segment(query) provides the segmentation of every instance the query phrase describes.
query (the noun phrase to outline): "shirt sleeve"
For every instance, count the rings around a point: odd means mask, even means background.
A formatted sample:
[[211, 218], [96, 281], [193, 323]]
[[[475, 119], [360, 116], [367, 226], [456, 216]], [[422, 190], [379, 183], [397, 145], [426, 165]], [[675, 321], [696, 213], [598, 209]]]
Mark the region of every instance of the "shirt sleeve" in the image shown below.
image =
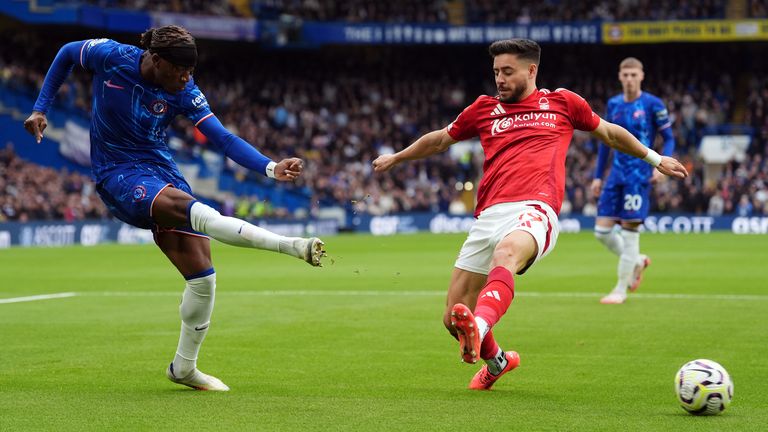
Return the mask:
[[78, 64], [85, 69], [95, 74], [104, 73], [109, 67], [107, 60], [109, 56], [120, 44], [113, 40], [103, 38], [101, 39], [92, 39], [84, 41], [80, 49], [78, 60]]
[[70, 73], [77, 60], [83, 41], [79, 41], [66, 44], [59, 50], [46, 75], [39, 95], [33, 107], [33, 111], [47, 113], [54, 99], [56, 94]]
[[197, 126], [204, 120], [214, 115], [213, 114], [205, 96], [197, 86], [193, 82], [191, 88], [185, 91], [182, 97], [181, 104], [183, 114]]
[[569, 90], [563, 89], [557, 89], [562, 92], [567, 102], [569, 114], [573, 125], [575, 129], [586, 131], [594, 131], [598, 126], [601, 118], [595, 113], [592, 110], [586, 100], [579, 95]]
[[479, 135], [476, 126], [478, 100], [479, 102], [480, 98], [479, 98], [469, 106], [464, 109], [453, 122], [448, 125], [447, 130], [448, 134], [456, 141], [461, 141], [469, 139]]

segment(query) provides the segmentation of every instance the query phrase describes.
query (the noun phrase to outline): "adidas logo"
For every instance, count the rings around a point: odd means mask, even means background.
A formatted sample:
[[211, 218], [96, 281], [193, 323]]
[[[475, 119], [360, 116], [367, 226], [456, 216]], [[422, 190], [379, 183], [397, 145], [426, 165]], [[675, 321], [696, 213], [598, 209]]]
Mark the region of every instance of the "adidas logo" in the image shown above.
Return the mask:
[[501, 105], [502, 104], [497, 104], [497, 105], [492, 112], [491, 115], [497, 115], [506, 114], [506, 112]]
[[484, 294], [483, 297], [489, 297], [494, 298], [499, 301], [500, 301], [500, 296], [498, 291], [494, 290], [493, 291], [489, 291]]

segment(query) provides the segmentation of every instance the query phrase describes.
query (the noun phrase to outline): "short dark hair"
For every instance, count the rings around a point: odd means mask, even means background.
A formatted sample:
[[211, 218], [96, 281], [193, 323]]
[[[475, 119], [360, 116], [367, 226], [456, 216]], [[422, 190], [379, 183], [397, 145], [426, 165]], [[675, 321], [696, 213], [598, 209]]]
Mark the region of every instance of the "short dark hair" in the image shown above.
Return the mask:
[[521, 59], [527, 60], [538, 65], [540, 61], [541, 48], [537, 42], [529, 39], [509, 39], [507, 40], [500, 40], [492, 43], [489, 47], [489, 52], [492, 57], [495, 57], [502, 54], [512, 54], [516, 55]]

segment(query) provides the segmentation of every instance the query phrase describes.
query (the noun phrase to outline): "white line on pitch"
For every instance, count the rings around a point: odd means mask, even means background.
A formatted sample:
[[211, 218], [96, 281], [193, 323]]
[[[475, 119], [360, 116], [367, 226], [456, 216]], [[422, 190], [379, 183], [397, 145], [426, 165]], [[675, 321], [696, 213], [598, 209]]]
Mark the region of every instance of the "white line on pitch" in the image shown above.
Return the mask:
[[[319, 290], [315, 291], [297, 290], [233, 291], [217, 290], [217, 295], [248, 296], [376, 296], [446, 296], [445, 291], [411, 291], [377, 290], [366, 291], [360, 290]], [[710, 300], [726, 300], [745, 301], [749, 300], [768, 301], [768, 295], [707, 294], [641, 293], [629, 295], [635, 299], [659, 299]], [[180, 296], [183, 291], [104, 291], [102, 292], [82, 292], [77, 294], [82, 296], [131, 297]], [[536, 292], [524, 291], [517, 292], [515, 296], [529, 297], [593, 298], [603, 297], [606, 293], [578, 292]]]
[[67, 292], [65, 293], [61, 293], [41, 295], [28, 296], [22, 297], [8, 298], [0, 299], [0, 304], [16, 303], [42, 300], [62, 298], [73, 297], [79, 294], [72, 292]]

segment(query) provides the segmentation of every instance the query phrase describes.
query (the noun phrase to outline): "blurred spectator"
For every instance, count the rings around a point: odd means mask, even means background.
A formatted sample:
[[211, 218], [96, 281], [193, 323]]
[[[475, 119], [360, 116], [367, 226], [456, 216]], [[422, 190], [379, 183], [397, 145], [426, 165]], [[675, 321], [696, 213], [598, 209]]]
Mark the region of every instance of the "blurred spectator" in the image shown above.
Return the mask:
[[16, 156], [11, 145], [7, 145], [5, 149], [0, 149], [0, 220], [8, 221], [49, 220], [61, 220], [72, 221], [90, 219], [109, 219], [109, 212], [95, 193], [92, 181], [86, 176], [76, 173], [70, 173], [65, 169], [57, 171], [51, 168], [43, 167], [24, 161]]

